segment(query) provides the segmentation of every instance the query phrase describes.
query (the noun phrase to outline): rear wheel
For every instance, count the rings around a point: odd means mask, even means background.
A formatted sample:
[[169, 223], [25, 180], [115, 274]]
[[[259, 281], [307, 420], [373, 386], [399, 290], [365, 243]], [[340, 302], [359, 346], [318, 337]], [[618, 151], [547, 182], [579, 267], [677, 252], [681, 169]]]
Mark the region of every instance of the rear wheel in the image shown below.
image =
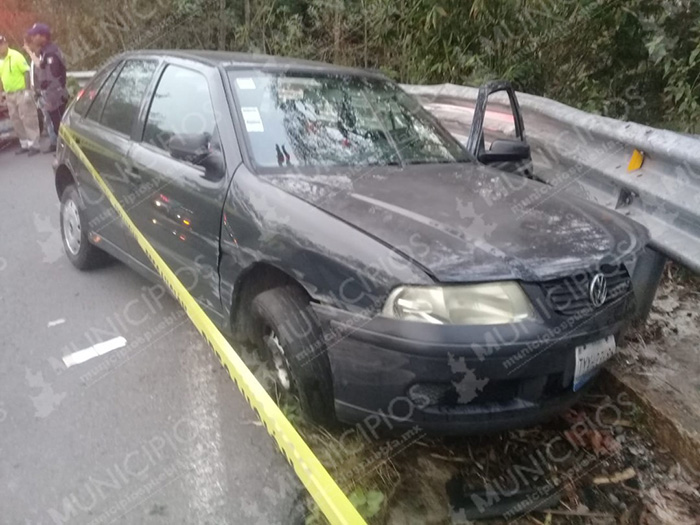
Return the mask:
[[304, 293], [295, 286], [283, 286], [260, 293], [253, 301], [252, 309], [256, 324], [259, 344], [274, 374], [275, 380], [282, 391], [298, 396], [303, 411], [309, 418], [318, 423], [327, 425], [335, 422], [332, 374], [320, 324]]
[[77, 189], [75, 185], [70, 185], [63, 192], [61, 197], [60, 220], [61, 235], [66, 254], [73, 265], [82, 270], [94, 268], [104, 263], [108, 258], [107, 254], [89, 242], [88, 237], [88, 225], [81, 207]]

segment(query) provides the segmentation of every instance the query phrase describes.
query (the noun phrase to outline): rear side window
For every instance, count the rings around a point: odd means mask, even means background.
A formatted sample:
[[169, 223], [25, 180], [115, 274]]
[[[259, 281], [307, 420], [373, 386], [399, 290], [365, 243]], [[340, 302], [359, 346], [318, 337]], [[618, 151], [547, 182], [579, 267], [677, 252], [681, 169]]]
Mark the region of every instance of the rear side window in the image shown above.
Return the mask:
[[129, 60], [125, 64], [117, 78], [106, 102], [100, 121], [103, 125], [126, 135], [130, 135], [133, 123], [136, 118], [141, 102], [150, 82], [157, 65], [155, 61], [135, 60]]
[[204, 75], [195, 71], [176, 66], [170, 65], [164, 72], [156, 89], [147, 119], [143, 141], [167, 151], [168, 141], [175, 135], [198, 135], [207, 134], [212, 142], [216, 142], [217, 129], [212, 102], [207, 81]]
[[94, 121], [99, 122], [105, 103], [110, 93], [118, 74], [119, 67], [117, 67], [111, 71], [108, 77], [97, 92], [97, 93], [85, 116], [87, 118]]
[[79, 93], [79, 97], [76, 101], [73, 110], [82, 116], [84, 116], [94, 100], [95, 100], [100, 89], [105, 80], [112, 74], [116, 67], [116, 64], [111, 64], [110, 66], [98, 72]]

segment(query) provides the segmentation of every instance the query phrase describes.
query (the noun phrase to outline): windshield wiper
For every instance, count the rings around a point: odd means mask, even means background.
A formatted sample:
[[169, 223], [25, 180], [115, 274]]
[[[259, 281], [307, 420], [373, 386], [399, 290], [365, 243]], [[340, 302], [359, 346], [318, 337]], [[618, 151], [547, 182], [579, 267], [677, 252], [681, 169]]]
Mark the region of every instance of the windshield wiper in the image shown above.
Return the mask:
[[395, 160], [393, 161], [368, 163], [367, 166], [374, 166], [372, 167], [379, 166], [402, 166], [401, 162]]
[[413, 160], [407, 160], [405, 164], [410, 165], [435, 164], [447, 164], [460, 162], [456, 159], [415, 159]]

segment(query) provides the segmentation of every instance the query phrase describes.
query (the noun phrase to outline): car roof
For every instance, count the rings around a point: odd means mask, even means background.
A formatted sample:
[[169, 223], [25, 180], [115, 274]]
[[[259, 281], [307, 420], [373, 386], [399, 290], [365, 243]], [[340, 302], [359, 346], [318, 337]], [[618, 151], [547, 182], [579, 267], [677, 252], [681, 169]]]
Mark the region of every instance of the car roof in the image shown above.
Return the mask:
[[131, 51], [121, 54], [119, 58], [126, 58], [138, 56], [146, 56], [169, 57], [196, 61], [215, 67], [243, 67], [248, 66], [260, 68], [285, 70], [289, 69], [355, 76], [369, 76], [387, 78], [380, 71], [335, 65], [318, 61], [287, 57], [259, 54], [244, 53], [224, 51], [194, 50], [172, 50], [154, 49], [152, 50], [143, 50]]

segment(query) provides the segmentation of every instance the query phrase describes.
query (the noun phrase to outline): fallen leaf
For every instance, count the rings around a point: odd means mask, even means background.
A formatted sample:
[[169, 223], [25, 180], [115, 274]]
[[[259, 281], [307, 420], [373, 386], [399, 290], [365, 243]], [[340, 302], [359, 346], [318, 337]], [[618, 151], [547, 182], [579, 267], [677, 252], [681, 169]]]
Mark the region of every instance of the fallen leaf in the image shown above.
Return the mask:
[[636, 472], [632, 466], [620, 472], [618, 472], [610, 476], [600, 476], [593, 479], [593, 483], [597, 485], [610, 484], [614, 484], [619, 483], [633, 478], [636, 476]]

